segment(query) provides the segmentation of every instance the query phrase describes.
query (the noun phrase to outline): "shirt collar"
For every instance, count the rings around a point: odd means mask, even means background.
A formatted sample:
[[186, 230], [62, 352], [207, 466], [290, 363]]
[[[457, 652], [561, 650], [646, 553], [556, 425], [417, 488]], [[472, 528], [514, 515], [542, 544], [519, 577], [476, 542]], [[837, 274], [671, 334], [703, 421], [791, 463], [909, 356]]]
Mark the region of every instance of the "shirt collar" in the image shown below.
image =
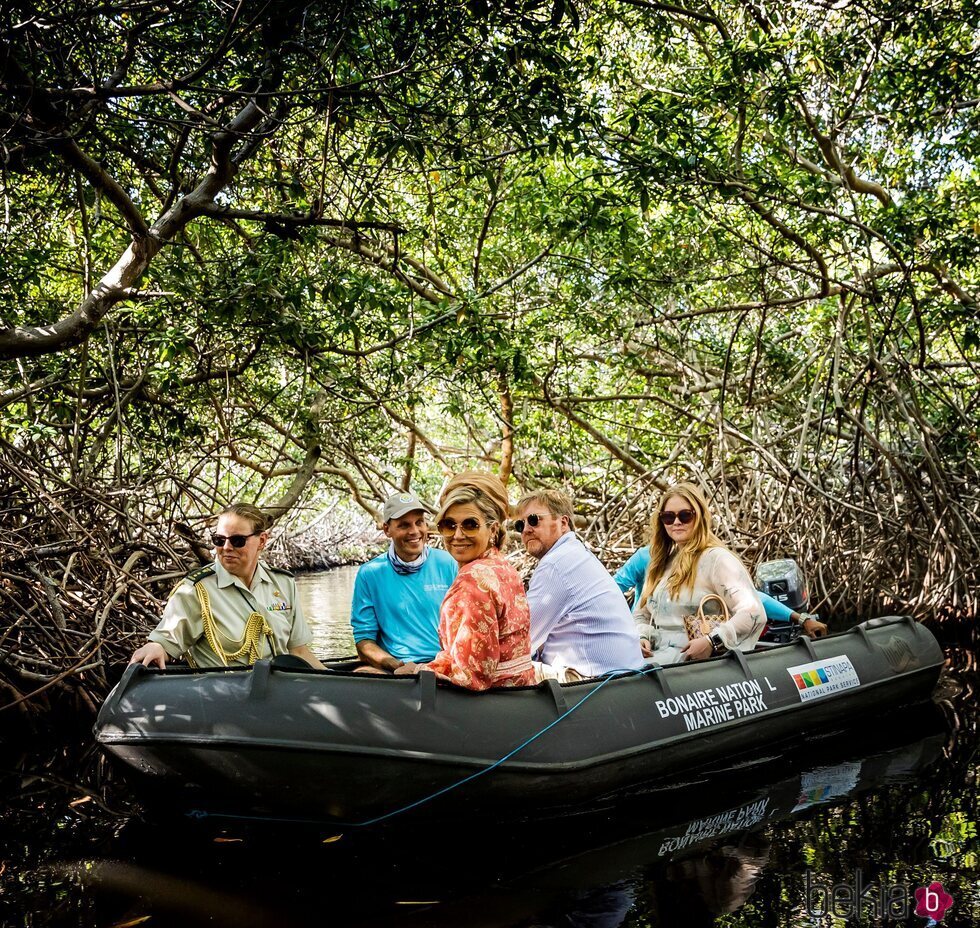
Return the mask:
[[[219, 561], [215, 560], [213, 563], [218, 588], [224, 588], [236, 585], [249, 592], [252, 592], [246, 584], [239, 578], [227, 571]], [[271, 582], [269, 575], [261, 559], [257, 565], [253, 580], [253, 590], [257, 583], [266, 583]]]
[[569, 539], [577, 538], [575, 531], [570, 530], [562, 535], [541, 558], [542, 561], [563, 545], [569, 543]]

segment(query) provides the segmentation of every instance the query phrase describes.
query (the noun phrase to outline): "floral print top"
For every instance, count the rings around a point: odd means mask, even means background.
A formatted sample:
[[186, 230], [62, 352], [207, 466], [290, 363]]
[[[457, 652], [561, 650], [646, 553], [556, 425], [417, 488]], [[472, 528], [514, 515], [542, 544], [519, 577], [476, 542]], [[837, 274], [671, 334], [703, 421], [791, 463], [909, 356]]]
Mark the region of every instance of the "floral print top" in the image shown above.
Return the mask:
[[516, 571], [496, 548], [491, 548], [485, 555], [462, 566], [443, 600], [440, 612], [439, 638], [442, 649], [433, 660], [422, 666], [448, 677], [456, 685], [475, 690], [485, 690], [489, 688], [533, 685], [535, 681], [531, 662], [529, 609], [522, 582]]

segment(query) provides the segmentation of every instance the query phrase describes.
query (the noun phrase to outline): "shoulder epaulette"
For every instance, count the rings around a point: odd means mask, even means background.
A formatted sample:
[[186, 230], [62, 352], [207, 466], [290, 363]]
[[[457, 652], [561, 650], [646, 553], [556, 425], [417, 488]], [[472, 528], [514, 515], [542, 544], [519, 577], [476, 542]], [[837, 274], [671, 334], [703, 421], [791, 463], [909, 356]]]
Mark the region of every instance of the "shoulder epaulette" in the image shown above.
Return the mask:
[[271, 566], [267, 564], [266, 567], [269, 571], [287, 576], [292, 578], [294, 575], [293, 573], [285, 569]]
[[206, 565], [189, 572], [184, 579], [196, 584], [209, 576], [214, 575], [215, 571], [213, 565]]
[[171, 598], [179, 589], [185, 581], [190, 581], [193, 585], [215, 573], [214, 569], [212, 565], [207, 565], [195, 569], [186, 574], [184, 577], [177, 581], [170, 593]]

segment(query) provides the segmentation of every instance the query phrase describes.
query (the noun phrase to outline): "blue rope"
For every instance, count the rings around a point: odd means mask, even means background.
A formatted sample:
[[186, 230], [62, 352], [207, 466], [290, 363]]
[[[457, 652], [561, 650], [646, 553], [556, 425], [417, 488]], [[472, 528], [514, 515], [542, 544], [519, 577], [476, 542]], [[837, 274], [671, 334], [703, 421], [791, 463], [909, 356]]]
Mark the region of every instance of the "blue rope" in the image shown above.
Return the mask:
[[[631, 670], [616, 670], [610, 672], [603, 681], [574, 706], [567, 710], [553, 721], [489, 766], [480, 770], [421, 799], [386, 814], [358, 823], [340, 823], [350, 827], [363, 827], [373, 825], [416, 808], [484, 775], [489, 773], [514, 756], [558, 724], [579, 708], [613, 679], [620, 676], [639, 672]], [[647, 669], [638, 673], [647, 673]]]
[[[658, 664], [641, 670], [626, 669], [610, 671], [600, 683], [577, 703], [505, 755], [490, 765], [424, 797], [392, 811], [361, 822], [332, 822], [335, 826], [357, 828], [372, 826], [419, 807], [444, 795], [491, 772], [541, 737], [582, 706], [608, 683], [621, 676], [638, 674], [643, 675], [659, 669]], [[223, 818], [247, 820], [272, 821], [293, 824], [324, 824], [318, 820], [308, 819], [279, 818], [271, 819], [267, 817], [211, 813], [201, 810], [193, 810], [185, 814], [193, 818]]]

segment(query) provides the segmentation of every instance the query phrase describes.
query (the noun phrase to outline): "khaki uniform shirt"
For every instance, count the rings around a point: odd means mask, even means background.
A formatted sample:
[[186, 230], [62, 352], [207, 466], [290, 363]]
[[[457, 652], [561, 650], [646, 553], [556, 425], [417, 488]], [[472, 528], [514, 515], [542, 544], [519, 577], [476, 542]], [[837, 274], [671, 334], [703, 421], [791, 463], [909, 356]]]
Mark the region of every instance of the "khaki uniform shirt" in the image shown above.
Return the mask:
[[[310, 644], [313, 636], [302, 612], [294, 579], [289, 573], [269, 568], [260, 561], [256, 569], [251, 589], [216, 561], [204, 569], [214, 571], [197, 582], [203, 584], [207, 592], [220, 643], [227, 654], [235, 653], [241, 646], [248, 617], [253, 611], [264, 615], [275, 639], [275, 653], [286, 653], [293, 648]], [[194, 571], [173, 592], [157, 628], [147, 638], [161, 645], [172, 659], [185, 653], [197, 667], [222, 666], [221, 660], [209, 645], [204, 632], [201, 607], [192, 578], [200, 572]], [[260, 638], [260, 658], [270, 658], [272, 654], [267, 637], [263, 634]], [[248, 665], [244, 657], [232, 662], [236, 665]]]

